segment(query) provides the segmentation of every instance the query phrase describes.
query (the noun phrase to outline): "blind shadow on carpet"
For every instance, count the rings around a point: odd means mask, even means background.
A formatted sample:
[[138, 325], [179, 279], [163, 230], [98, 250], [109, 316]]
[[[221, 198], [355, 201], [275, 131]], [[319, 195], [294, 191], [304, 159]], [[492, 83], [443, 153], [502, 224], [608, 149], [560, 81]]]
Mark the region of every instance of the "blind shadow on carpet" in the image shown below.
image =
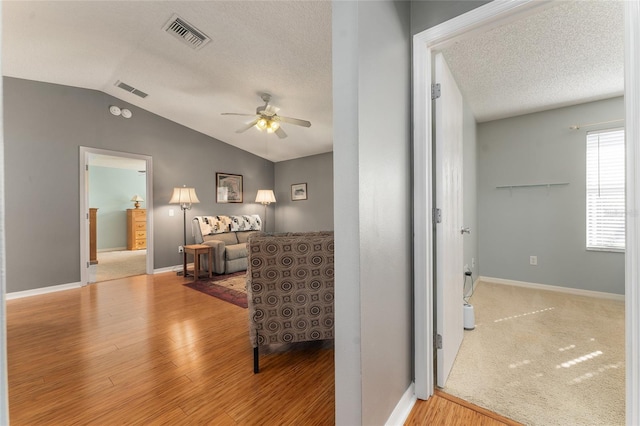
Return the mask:
[[484, 282], [480, 282], [471, 300], [475, 306], [476, 329], [464, 332], [464, 339], [445, 387], [443, 391], [529, 426], [569, 425], [573, 426], [600, 425], [625, 425], [625, 318], [624, 301], [611, 300]]
[[211, 278], [205, 278], [184, 284], [185, 286], [203, 293], [246, 309], [248, 306], [246, 288], [246, 271], [240, 271], [232, 274], [215, 276]]

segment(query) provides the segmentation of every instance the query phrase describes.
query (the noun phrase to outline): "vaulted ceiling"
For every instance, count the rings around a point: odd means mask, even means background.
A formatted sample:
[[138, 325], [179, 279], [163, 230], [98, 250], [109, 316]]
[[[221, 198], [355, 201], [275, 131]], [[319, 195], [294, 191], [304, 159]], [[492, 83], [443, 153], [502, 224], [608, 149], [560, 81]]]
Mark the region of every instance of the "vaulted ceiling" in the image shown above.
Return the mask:
[[[274, 162], [332, 151], [332, 120], [331, 1], [186, 1], [3, 1], [2, 29], [2, 75], [98, 90]], [[458, 83], [478, 121], [483, 121], [618, 95], [623, 93], [622, 4], [617, 1], [560, 1], [540, 8], [535, 14], [446, 46], [443, 50]], [[279, 114], [311, 121], [311, 128], [282, 124], [288, 136], [285, 140], [252, 128], [242, 134], [235, 133], [252, 117], [222, 116], [222, 112], [253, 113], [263, 102], [259, 96], [264, 92], [272, 93], [272, 104], [280, 108]], [[196, 50], [166, 32], [163, 26], [176, 14], [210, 38], [210, 42]], [[145, 99], [116, 86], [118, 80], [149, 94]]]
[[[3, 5], [3, 75], [102, 91], [161, 116], [273, 161], [277, 161], [332, 151], [331, 2], [324, 1], [7, 1]], [[309, 128], [286, 124], [281, 125], [289, 136], [285, 139], [253, 129], [241, 134], [235, 133], [250, 117], [222, 116], [223, 112], [255, 113], [257, 106], [265, 104], [259, 96], [265, 92], [272, 93], [272, 104], [280, 108], [279, 115], [309, 120], [313, 125]], [[162, 29], [175, 13], [212, 40], [196, 51]], [[118, 80], [149, 94], [144, 99], [117, 87]]]

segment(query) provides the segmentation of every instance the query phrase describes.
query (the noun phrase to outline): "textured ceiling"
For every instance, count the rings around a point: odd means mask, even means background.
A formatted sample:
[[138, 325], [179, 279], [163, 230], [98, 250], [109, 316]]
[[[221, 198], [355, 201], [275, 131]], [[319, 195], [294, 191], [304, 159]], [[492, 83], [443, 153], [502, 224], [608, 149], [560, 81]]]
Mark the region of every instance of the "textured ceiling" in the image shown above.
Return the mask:
[[[332, 151], [331, 1], [270, 1], [2, 1], [2, 73], [7, 76], [99, 90], [166, 118], [270, 160], [279, 161]], [[555, 6], [541, 8], [538, 13], [446, 47], [443, 52], [478, 121], [483, 121], [618, 95], [623, 93], [623, 30], [621, 1], [560, 1]], [[259, 95], [264, 92], [272, 93], [272, 103], [281, 108], [278, 114], [312, 121], [311, 128], [283, 124], [289, 138], [282, 140], [252, 128], [243, 134], [234, 133], [250, 118], [219, 115], [223, 112], [253, 113], [262, 102]], [[213, 39], [204, 48], [194, 51], [163, 31], [162, 27], [175, 12]], [[145, 100], [113, 86], [118, 79], [149, 94]]]
[[624, 23], [623, 1], [561, 1], [532, 15], [446, 47], [442, 51], [458, 84], [478, 122], [486, 121], [621, 95], [624, 90]]
[[[3, 6], [3, 44], [2, 55], [3, 75], [8, 76], [99, 90], [220, 140], [274, 161], [278, 161], [332, 151], [331, 20], [331, 3], [327, 1], [260, 1], [256, 2], [234, 1], [44, 1], [4, 1]], [[311, 129], [286, 124], [282, 127], [290, 137], [282, 139], [252, 129], [242, 134], [235, 133], [249, 117], [220, 116], [222, 112], [254, 113], [257, 106], [263, 104], [259, 94], [263, 92], [271, 92], [273, 105], [281, 108], [278, 114], [312, 121]], [[162, 30], [163, 26], [175, 12], [213, 40], [196, 52]], [[143, 99], [113, 86], [118, 79], [147, 93], [148, 97]]]

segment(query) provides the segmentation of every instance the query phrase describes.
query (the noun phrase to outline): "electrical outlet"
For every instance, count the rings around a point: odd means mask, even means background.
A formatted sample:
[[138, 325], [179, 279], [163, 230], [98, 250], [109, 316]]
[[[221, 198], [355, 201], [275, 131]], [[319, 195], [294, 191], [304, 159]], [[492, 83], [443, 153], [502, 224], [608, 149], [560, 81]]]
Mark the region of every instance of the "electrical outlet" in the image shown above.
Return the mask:
[[178, 246], [178, 253], [183, 253], [184, 251], [183, 246], [179, 245], [181, 246]]
[[538, 265], [538, 261], [537, 256], [530, 256], [530, 265], [536, 266]]

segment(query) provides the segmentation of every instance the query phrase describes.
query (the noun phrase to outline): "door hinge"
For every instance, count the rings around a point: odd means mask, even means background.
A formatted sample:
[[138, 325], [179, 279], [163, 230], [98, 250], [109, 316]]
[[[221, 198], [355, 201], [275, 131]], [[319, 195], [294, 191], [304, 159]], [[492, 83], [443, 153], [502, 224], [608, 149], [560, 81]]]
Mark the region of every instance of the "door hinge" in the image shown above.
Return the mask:
[[436, 223], [441, 223], [442, 221], [442, 213], [441, 209], [437, 208], [434, 208], [433, 211], [433, 222]]
[[434, 337], [434, 345], [436, 349], [442, 349], [442, 335], [438, 334], [435, 334]]
[[90, 262], [87, 262], [86, 264], [86, 268], [90, 268]]
[[89, 166], [87, 165], [89, 164], [85, 165], [85, 170], [88, 171], [89, 171]]
[[434, 100], [438, 99], [441, 95], [441, 86], [439, 83], [435, 84], [435, 83], [431, 85], [431, 99]]

